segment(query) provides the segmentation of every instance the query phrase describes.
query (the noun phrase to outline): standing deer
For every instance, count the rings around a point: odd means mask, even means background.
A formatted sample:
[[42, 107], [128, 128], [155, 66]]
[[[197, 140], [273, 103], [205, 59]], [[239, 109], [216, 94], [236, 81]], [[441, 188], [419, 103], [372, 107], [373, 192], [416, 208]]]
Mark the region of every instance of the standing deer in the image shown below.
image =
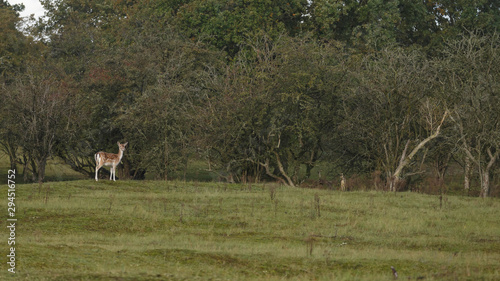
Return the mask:
[[346, 191], [346, 180], [342, 172], [341, 177], [340, 187], [341, 191]]
[[110, 172], [110, 180], [116, 181], [115, 177], [116, 171], [116, 167], [120, 162], [123, 156], [124, 150], [125, 152], [125, 146], [129, 143], [120, 144], [118, 141], [117, 143], [119, 147], [119, 151], [118, 154], [109, 153], [105, 152], [98, 152], [95, 154], [96, 168], [95, 176], [95, 180], [98, 181], [98, 173], [99, 169], [103, 166], [109, 166], [111, 167]]

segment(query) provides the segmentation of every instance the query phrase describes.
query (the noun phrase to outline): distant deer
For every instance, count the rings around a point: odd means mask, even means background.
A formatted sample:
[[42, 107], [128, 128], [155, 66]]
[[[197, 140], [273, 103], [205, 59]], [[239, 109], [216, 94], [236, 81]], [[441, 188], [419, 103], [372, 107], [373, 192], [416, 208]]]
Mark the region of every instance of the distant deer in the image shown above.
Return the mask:
[[341, 177], [340, 187], [341, 191], [346, 191], [346, 180], [342, 172]]
[[110, 172], [110, 180], [116, 181], [115, 177], [116, 173], [116, 167], [120, 162], [123, 156], [124, 150], [125, 152], [125, 146], [129, 143], [120, 144], [118, 141], [117, 143], [119, 147], [119, 151], [118, 154], [109, 153], [105, 152], [98, 152], [95, 154], [96, 168], [95, 176], [95, 180], [98, 181], [98, 173], [99, 169], [103, 166], [109, 166], [111, 167]]

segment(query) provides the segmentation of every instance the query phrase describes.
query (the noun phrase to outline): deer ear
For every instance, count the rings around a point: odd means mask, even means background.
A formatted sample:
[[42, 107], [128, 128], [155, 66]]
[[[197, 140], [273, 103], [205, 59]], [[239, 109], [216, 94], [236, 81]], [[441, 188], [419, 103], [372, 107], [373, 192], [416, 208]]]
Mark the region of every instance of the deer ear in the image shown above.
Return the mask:
[[118, 140], [117, 144], [120, 145], [120, 144]]
[[129, 142], [123, 144], [125, 147], [128, 143]]

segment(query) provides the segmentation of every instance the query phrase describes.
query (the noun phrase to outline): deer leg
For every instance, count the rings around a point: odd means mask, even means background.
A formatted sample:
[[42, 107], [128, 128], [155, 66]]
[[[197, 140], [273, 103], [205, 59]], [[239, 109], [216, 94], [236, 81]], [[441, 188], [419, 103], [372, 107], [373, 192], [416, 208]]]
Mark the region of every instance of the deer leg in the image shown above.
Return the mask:
[[117, 165], [114, 165], [113, 168], [113, 181], [116, 181], [116, 169]]
[[96, 163], [96, 165], [95, 180], [98, 181], [98, 172], [101, 167], [102, 167], [101, 160], [99, 153], [95, 154], [94, 156]]
[[96, 167], [95, 180], [98, 181], [98, 173], [99, 169], [103, 166], [101, 165], [97, 165]]

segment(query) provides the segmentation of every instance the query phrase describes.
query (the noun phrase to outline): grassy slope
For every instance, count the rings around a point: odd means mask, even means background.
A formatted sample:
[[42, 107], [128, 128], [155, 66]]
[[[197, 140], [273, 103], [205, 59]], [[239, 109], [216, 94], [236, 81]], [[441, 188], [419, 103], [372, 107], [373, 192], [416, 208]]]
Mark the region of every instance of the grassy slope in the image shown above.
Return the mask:
[[[279, 280], [285, 279], [302, 280], [392, 280], [391, 266], [397, 268], [400, 280], [423, 278], [427, 280], [500, 280], [500, 201], [496, 199], [482, 199], [466, 197], [445, 197], [441, 203], [439, 197], [412, 193], [347, 192], [290, 188], [270, 185], [241, 185], [148, 181], [102, 181], [83, 180], [47, 183], [39, 190], [37, 185], [17, 185], [17, 192], [17, 280], [186, 280], [205, 279], [226, 280], [258, 279]], [[7, 239], [3, 244], [0, 280], [8, 276], [6, 261]], [[2, 236], [7, 237], [5, 227]]]

